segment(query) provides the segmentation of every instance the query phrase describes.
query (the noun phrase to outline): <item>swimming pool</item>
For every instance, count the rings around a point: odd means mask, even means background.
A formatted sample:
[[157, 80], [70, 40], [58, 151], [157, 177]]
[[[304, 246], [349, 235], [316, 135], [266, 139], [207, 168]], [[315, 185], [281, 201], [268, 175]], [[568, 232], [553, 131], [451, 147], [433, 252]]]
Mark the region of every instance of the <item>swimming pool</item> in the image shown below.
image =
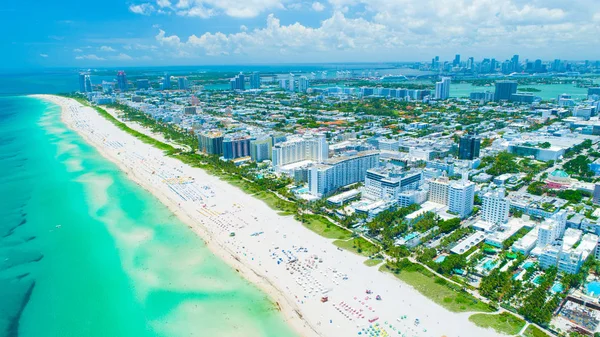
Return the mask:
[[534, 266], [534, 262], [528, 261], [526, 262], [522, 265], [522, 268], [527, 269], [532, 268]]
[[492, 260], [488, 260], [483, 264], [483, 268], [489, 271], [495, 267], [496, 266], [496, 262]]
[[540, 285], [541, 284], [543, 279], [541, 275], [539, 275], [535, 277], [532, 282], [537, 285]]
[[297, 194], [302, 194], [307, 193], [309, 192], [309, 188], [307, 187], [300, 187], [293, 190], [293, 192]]
[[596, 298], [600, 297], [600, 282], [598, 281], [592, 281], [594, 282], [589, 282], [586, 286], [586, 292], [589, 296], [596, 297]]
[[434, 261], [437, 263], [442, 263], [446, 258], [446, 256], [444, 255], [440, 256]]
[[564, 289], [562, 284], [559, 282], [555, 282], [551, 288], [551, 292], [554, 293], [561, 293], [563, 290]]

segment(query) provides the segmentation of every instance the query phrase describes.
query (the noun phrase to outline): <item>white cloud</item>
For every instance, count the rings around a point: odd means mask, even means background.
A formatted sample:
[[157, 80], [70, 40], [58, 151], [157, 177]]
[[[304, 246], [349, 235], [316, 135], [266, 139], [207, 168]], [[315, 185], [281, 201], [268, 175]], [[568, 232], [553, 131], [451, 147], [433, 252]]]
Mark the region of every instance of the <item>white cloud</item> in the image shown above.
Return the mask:
[[102, 46], [99, 48], [101, 51], [108, 52], [115, 52], [117, 51], [113, 48], [109, 46]]
[[150, 3], [142, 3], [144, 4], [136, 5], [130, 5], [129, 8], [130, 11], [136, 14], [147, 15], [149, 15], [156, 10], [155, 9]]
[[171, 2], [168, 0], [157, 0], [157, 4], [160, 8], [171, 7]]
[[283, 25], [274, 14], [268, 15], [265, 26], [253, 29], [241, 24], [238, 32], [205, 31], [189, 36], [179, 36], [161, 29], [154, 38], [161, 47], [156, 53], [165, 57], [169, 56], [198, 58], [204, 55], [225, 55], [229, 58], [260, 60], [317, 61], [326, 56], [336, 60], [414, 60], [433, 56], [457, 53], [469, 54], [476, 57], [495, 57], [499, 60], [515, 53], [538, 58], [571, 57], [575, 59], [589, 59], [600, 58], [600, 49], [595, 47], [600, 43], [600, 14], [595, 6], [595, 0], [574, 0], [568, 3], [561, 0], [441, 0], [322, 0], [316, 2], [294, 2], [283, 0], [179, 0], [171, 2], [170, 13], [205, 18], [221, 15], [237, 17], [255, 17], [266, 11], [297, 7], [300, 3], [304, 8], [322, 12], [331, 7], [333, 12], [330, 17], [316, 25], [308, 25], [301, 22]]
[[[181, 16], [185, 16], [207, 18], [218, 15], [225, 15], [238, 18], [248, 18], [255, 17], [268, 10], [281, 9], [285, 9], [281, 0], [180, 0], [173, 6], [169, 0], [155, 0], [156, 5], [166, 14], [174, 13]], [[155, 12], [155, 7], [150, 3], [145, 3], [140, 5], [133, 5], [129, 7], [130, 11], [138, 14], [147, 15]]]
[[89, 60], [100, 61], [104, 61], [105, 59], [94, 54], [88, 54], [86, 55], [79, 55], [74, 58], [77, 60]]
[[324, 5], [319, 2], [314, 2], [312, 5], [312, 9], [315, 11], [320, 12], [324, 10], [325, 9]]
[[47, 58], [48, 56], [48, 54], [45, 54], [43, 53], [38, 55], [43, 58]]
[[72, 51], [78, 53], [84, 52], [83, 51], [83, 50], [79, 48], [76, 48]]
[[124, 61], [133, 60], [133, 58], [129, 55], [124, 53], [120, 53], [120, 54], [114, 57], [113, 58], [113, 59], [118, 60]]

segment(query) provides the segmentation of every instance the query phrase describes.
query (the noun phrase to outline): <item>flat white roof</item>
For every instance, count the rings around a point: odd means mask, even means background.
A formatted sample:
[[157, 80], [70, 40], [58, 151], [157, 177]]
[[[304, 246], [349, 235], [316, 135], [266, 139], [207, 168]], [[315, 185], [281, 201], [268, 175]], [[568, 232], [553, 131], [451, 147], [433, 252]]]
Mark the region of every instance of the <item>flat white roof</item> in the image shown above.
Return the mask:
[[487, 236], [485, 233], [478, 231], [459, 242], [456, 246], [451, 249], [451, 252], [457, 254], [462, 254], [466, 252], [474, 246], [475, 246], [485, 240]]

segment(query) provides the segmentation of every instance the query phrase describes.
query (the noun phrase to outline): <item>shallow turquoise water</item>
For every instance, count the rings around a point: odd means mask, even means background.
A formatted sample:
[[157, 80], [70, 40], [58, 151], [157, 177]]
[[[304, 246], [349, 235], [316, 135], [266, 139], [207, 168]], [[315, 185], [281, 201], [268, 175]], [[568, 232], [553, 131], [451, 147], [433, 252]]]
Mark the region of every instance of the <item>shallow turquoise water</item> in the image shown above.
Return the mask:
[[156, 199], [126, 178], [116, 166], [104, 159], [78, 136], [60, 123], [58, 107], [29, 97], [2, 97], [0, 101], [0, 332], [0, 336], [62, 336], [295, 336], [268, 298], [209, 251], [201, 240]]

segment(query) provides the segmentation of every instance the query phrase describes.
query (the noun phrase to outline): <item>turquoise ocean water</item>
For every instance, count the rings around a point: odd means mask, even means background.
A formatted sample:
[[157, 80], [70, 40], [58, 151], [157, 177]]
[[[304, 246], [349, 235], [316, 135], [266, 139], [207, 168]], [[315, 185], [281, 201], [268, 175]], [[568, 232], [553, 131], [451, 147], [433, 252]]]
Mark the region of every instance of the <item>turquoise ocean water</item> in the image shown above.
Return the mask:
[[31, 97], [0, 97], [0, 337], [143, 336], [295, 336], [266, 296], [210, 252], [204, 243], [155, 198], [132, 182], [114, 165], [103, 158], [77, 135], [61, 124], [58, 106]]

